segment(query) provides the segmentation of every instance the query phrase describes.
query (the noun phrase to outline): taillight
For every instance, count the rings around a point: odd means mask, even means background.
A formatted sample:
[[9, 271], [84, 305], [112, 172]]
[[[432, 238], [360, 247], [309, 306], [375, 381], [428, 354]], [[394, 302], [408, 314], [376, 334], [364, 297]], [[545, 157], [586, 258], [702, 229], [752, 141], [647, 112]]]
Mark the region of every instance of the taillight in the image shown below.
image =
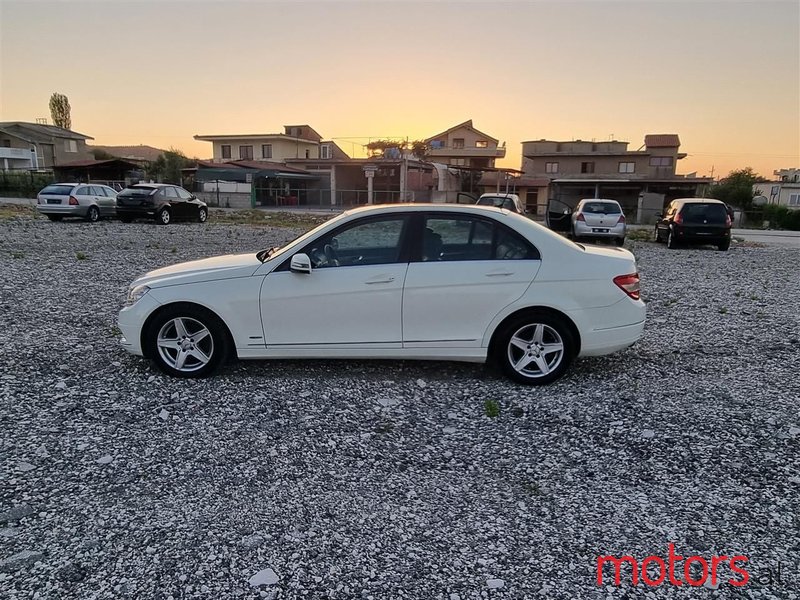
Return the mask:
[[726, 227], [731, 227], [732, 223], [730, 216], [731, 215], [726, 214], [726, 221], [725, 223]]
[[632, 299], [637, 300], [640, 298], [640, 278], [638, 273], [622, 275], [614, 277], [613, 282]]
[[585, 218], [583, 214], [584, 213], [578, 213], [577, 217], [576, 218], [577, 221], [585, 222]]
[[79, 205], [79, 204], [78, 200], [75, 197], [71, 196], [70, 195], [68, 204], [74, 206]]
[[674, 218], [674, 223], [678, 224], [682, 224], [683, 220], [682, 214], [681, 213], [677, 213]]
[[617, 224], [625, 224], [626, 222], [625, 217], [624, 215], [620, 215], [619, 219]]

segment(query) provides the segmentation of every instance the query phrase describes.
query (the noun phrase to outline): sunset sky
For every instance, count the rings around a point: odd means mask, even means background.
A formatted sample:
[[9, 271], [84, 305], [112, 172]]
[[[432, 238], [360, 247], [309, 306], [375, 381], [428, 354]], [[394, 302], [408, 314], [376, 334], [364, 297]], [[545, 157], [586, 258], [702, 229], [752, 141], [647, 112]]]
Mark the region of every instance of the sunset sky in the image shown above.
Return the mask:
[[688, 157], [679, 163], [679, 172], [718, 176], [748, 165], [767, 177], [778, 168], [800, 167], [800, 3], [796, 1], [519, 1], [515, 2], [417, 1], [327, 2], [221, 1], [52, 2], [0, 0], [0, 121], [49, 119], [48, 101], [52, 92], [66, 93], [71, 104], [73, 129], [96, 138], [94, 144], [172, 146], [200, 159], [211, 156], [211, 143], [193, 141], [194, 134], [278, 133], [285, 124], [308, 124], [356, 157], [369, 138], [426, 138], [470, 118], [478, 129], [507, 143], [507, 157], [500, 166], [520, 168], [520, 142], [533, 139], [622, 139], [638, 150], [646, 133], [678, 133]]

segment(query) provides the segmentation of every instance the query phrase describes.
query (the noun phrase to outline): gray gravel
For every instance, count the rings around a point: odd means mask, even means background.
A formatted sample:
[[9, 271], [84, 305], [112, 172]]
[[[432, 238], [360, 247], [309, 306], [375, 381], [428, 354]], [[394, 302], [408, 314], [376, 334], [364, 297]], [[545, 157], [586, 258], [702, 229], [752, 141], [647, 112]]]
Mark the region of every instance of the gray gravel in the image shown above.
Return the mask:
[[[519, 388], [483, 366], [437, 363], [315, 361], [231, 363], [213, 380], [191, 381], [167, 378], [120, 348], [114, 323], [128, 283], [145, 270], [179, 261], [273, 246], [297, 232], [245, 226], [57, 223], [23, 218], [0, 222], [0, 444], [0, 598], [416, 598], [454, 600], [476, 598], [797, 598], [800, 581], [800, 249], [738, 245], [726, 254], [707, 249], [669, 251], [663, 246], [634, 241], [650, 317], [641, 343], [615, 356], [580, 361], [564, 380], [545, 388]], [[595, 565], [598, 554], [666, 555], [670, 541], [682, 555], [746, 554], [752, 579], [746, 588], [597, 587]], [[783, 581], [761, 584], [769, 571], [781, 565]], [[485, 402], [497, 402], [499, 417], [487, 417]]]

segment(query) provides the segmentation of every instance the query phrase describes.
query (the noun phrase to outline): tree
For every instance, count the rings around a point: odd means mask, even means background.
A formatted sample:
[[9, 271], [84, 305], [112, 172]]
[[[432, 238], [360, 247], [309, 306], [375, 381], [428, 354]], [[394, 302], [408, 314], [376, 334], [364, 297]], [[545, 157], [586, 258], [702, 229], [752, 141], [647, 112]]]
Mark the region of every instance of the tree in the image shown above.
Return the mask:
[[386, 154], [386, 149], [396, 149], [398, 157], [401, 157], [404, 151], [409, 150], [412, 156], [420, 160], [424, 160], [427, 154], [428, 148], [427, 144], [422, 140], [417, 140], [413, 141], [385, 139], [386, 140], [377, 140], [369, 142], [366, 147], [371, 158], [382, 157], [390, 158]]
[[170, 183], [180, 185], [182, 180], [182, 175], [181, 170], [193, 166], [197, 161], [187, 158], [185, 154], [179, 150], [170, 147], [168, 150], [159, 155], [157, 159], [149, 164], [147, 171], [149, 177], [165, 183]]
[[116, 158], [116, 157], [104, 149], [100, 148], [94, 148], [89, 150], [94, 155], [95, 160], [110, 160]]
[[50, 98], [49, 104], [52, 120], [56, 126], [66, 129], [71, 129], [71, 108], [67, 96], [59, 93], [53, 93]]
[[752, 200], [754, 196], [753, 189], [754, 184], [766, 181], [767, 180], [755, 173], [752, 168], [747, 167], [742, 169], [732, 171], [723, 179], [718, 183], [711, 186], [709, 190], [709, 196], [746, 211], [752, 209]]

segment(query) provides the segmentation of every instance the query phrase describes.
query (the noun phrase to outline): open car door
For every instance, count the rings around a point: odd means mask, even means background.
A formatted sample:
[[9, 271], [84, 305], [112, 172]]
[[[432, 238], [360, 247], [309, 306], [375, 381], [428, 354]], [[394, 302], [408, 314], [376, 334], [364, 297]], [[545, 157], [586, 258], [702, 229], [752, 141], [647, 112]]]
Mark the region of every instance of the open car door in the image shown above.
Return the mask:
[[473, 194], [466, 192], [458, 192], [456, 198], [456, 204], [476, 204], [479, 198]]
[[569, 233], [571, 230], [571, 217], [573, 209], [563, 202], [556, 199], [549, 199], [547, 208], [546, 219], [547, 226], [552, 230], [558, 232]]

